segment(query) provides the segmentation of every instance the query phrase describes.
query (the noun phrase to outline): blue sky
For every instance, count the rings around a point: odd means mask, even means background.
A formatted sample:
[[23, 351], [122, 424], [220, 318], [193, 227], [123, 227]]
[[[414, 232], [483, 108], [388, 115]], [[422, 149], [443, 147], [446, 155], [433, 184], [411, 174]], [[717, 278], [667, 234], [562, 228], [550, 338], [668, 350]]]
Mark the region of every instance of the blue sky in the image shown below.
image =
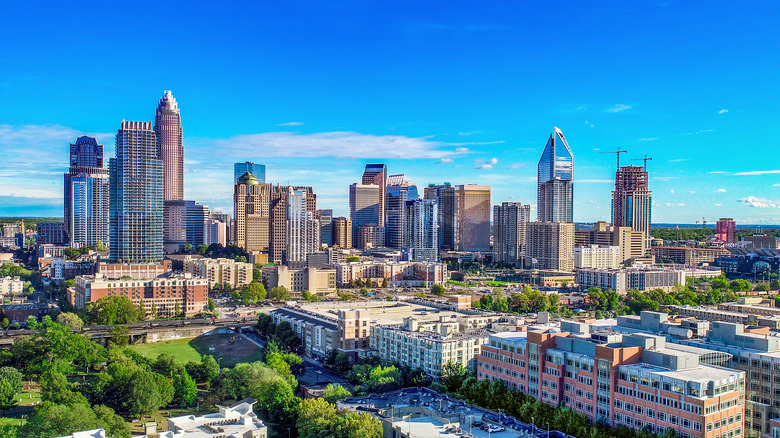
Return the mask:
[[553, 126], [561, 127], [575, 155], [575, 221], [608, 219], [615, 158], [599, 152], [624, 147], [623, 163], [648, 153], [654, 202], [653, 222], [691, 223], [700, 218], [735, 217], [739, 223], [780, 223], [780, 155], [775, 131], [780, 114], [778, 2], [589, 1], [575, 2], [477, 2], [306, 1], [212, 3], [199, 6], [177, 1], [115, 5], [111, 2], [8, 3], [0, 21], [0, 215], [62, 215], [62, 173], [66, 170], [68, 144], [84, 133], [95, 135], [113, 156], [113, 137], [122, 119], [150, 121], [163, 90], [172, 89], [182, 111], [186, 154], [185, 196], [218, 209], [232, 211], [232, 161], [265, 162], [269, 181], [314, 186], [321, 207], [347, 214], [348, 185], [358, 180], [365, 162], [386, 161], [391, 174], [404, 173], [420, 186], [439, 182], [491, 184], [493, 203], [511, 200], [536, 205], [536, 163]]

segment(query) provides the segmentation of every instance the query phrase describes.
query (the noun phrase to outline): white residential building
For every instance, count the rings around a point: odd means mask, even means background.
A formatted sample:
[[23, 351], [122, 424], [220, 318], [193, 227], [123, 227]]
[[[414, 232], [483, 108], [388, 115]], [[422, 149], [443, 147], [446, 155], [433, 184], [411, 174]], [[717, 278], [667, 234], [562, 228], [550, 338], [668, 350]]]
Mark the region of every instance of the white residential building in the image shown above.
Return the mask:
[[622, 264], [620, 246], [588, 245], [586, 246], [578, 246], [574, 248], [574, 268], [618, 269]]
[[337, 276], [337, 284], [344, 285], [359, 279], [371, 279], [381, 283], [385, 278], [388, 282], [388, 286], [394, 287], [403, 286], [420, 286], [429, 287], [435, 284], [443, 284], [447, 279], [447, 269], [446, 264], [430, 262], [409, 262], [403, 261], [399, 262], [385, 261], [366, 261], [362, 262], [345, 262], [336, 264]]
[[24, 282], [18, 277], [12, 277], [8, 277], [0, 278], [0, 297], [13, 296], [19, 296], [22, 294], [24, 287]]
[[229, 284], [235, 288], [250, 284], [253, 279], [253, 264], [245, 262], [239, 262], [231, 259], [221, 258], [214, 259], [208, 258], [193, 258], [190, 256], [185, 256], [183, 264], [185, 273], [189, 273], [196, 277], [204, 278], [208, 280], [210, 286]]
[[600, 269], [592, 268], [578, 269], [576, 275], [576, 282], [581, 288], [586, 289], [592, 287], [596, 287], [606, 290], [610, 289], [620, 293], [625, 293], [630, 289], [645, 291], [659, 289], [669, 292], [678, 284], [685, 284], [686, 272], [680, 269], [668, 269], [648, 267], [646, 268]]

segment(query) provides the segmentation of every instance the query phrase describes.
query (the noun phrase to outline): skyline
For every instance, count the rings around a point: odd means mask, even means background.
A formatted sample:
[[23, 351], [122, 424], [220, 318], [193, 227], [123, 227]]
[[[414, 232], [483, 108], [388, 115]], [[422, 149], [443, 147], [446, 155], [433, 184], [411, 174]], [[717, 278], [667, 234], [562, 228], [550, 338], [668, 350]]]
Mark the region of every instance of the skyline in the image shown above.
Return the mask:
[[[107, 157], [115, 157], [113, 140], [121, 120], [151, 121], [162, 90], [172, 90], [181, 108], [185, 155], [185, 198], [231, 213], [234, 162], [252, 161], [267, 165], [267, 182], [314, 187], [320, 208], [334, 209], [334, 216], [348, 216], [349, 184], [359, 182], [365, 163], [386, 162], [389, 174], [404, 174], [421, 189], [430, 183], [485, 184], [492, 186], [491, 203], [514, 202], [536, 205], [536, 165], [554, 125], [563, 131], [575, 157], [574, 221], [609, 220], [615, 168], [614, 155], [599, 152], [627, 148], [620, 162], [626, 165], [648, 153], [654, 223], [692, 223], [702, 218], [734, 217], [738, 224], [780, 224], [780, 167], [773, 158], [772, 130], [779, 93], [772, 80], [780, 66], [773, 57], [778, 31], [770, 26], [775, 4], [731, 5], [719, 2], [708, 11], [689, 4], [614, 4], [601, 2], [570, 6], [498, 4], [489, 11], [463, 6], [447, 11], [430, 4], [418, 9], [370, 3], [348, 6], [293, 2], [271, 6], [241, 4], [242, 17], [209, 5], [165, 23], [179, 39], [149, 47], [144, 36], [156, 21], [129, 10], [124, 18], [138, 32], [116, 35], [109, 18], [120, 10], [113, 6], [76, 8], [53, 5], [44, 16], [13, 3], [3, 19], [8, 50], [0, 59], [0, 188], [0, 216], [62, 216], [63, 173], [68, 169], [68, 146], [83, 134], [96, 136]], [[127, 62], [164, 53], [169, 56], [164, 66], [152, 63], [124, 71]], [[92, 25], [82, 29], [67, 25], [75, 17]], [[160, 17], [172, 13], [176, 3], [161, 5]], [[74, 58], [87, 64], [75, 69]], [[683, 19], [697, 14], [701, 21]]]

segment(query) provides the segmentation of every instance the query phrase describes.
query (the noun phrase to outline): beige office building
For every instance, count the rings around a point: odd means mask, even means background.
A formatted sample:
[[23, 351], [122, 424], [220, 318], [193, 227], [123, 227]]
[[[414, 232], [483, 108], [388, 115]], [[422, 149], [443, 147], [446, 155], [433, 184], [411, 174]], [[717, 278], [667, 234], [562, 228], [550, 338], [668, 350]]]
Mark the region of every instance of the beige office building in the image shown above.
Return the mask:
[[290, 292], [291, 298], [300, 298], [302, 291], [306, 290], [310, 292], [324, 297], [335, 296], [336, 292], [336, 276], [337, 272], [335, 269], [308, 267], [302, 268], [292, 268], [282, 265], [262, 268], [262, 276], [265, 287], [268, 290], [278, 286], [283, 286]]
[[546, 222], [532, 222], [527, 224], [527, 246], [526, 257], [530, 267], [537, 269], [564, 271], [573, 271], [574, 267], [574, 223]]
[[575, 232], [575, 244], [578, 246], [595, 245], [616, 246], [620, 247], [620, 263], [631, 260], [652, 261], [652, 257], [646, 257], [646, 248], [645, 233], [634, 230], [630, 227], [611, 226], [604, 221], [595, 222], [591, 230], [579, 230]]
[[487, 185], [459, 185], [455, 187], [456, 206], [460, 223], [459, 230], [458, 249], [464, 251], [491, 251], [490, 238], [491, 234], [490, 227], [491, 201], [490, 202], [491, 187]]
[[352, 248], [353, 244], [352, 239], [352, 221], [349, 219], [344, 217], [341, 217], [333, 219], [332, 226], [333, 246], [345, 249]]
[[265, 252], [269, 251], [270, 235], [270, 206], [271, 184], [259, 184], [256, 177], [247, 173], [240, 177], [234, 188], [234, 240], [237, 246], [247, 251], [258, 251]]
[[253, 279], [253, 266], [251, 263], [239, 262], [234, 260], [223, 258], [214, 259], [206, 258], [193, 259], [191, 256], [185, 256], [183, 263], [185, 273], [189, 273], [194, 276], [207, 279], [212, 287], [216, 284], [222, 285], [229, 284], [235, 288], [241, 287], [250, 284]]

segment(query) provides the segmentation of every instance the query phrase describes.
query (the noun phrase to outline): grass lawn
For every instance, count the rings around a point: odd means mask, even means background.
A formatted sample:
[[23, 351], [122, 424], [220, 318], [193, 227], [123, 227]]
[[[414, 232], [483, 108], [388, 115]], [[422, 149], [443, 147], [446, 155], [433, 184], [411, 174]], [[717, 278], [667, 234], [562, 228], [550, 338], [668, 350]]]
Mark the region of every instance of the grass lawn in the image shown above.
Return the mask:
[[[144, 344], [137, 344], [130, 347], [142, 355], [150, 358], [155, 359], [162, 353], [173, 355], [178, 364], [185, 364], [191, 361], [200, 362], [202, 355], [212, 355], [224, 367], [232, 367], [239, 363], [259, 361], [261, 354], [260, 348], [243, 337], [224, 329], [216, 329], [213, 333], [206, 334], [193, 338], [182, 339]], [[232, 338], [236, 339], [234, 343], [229, 343]]]

